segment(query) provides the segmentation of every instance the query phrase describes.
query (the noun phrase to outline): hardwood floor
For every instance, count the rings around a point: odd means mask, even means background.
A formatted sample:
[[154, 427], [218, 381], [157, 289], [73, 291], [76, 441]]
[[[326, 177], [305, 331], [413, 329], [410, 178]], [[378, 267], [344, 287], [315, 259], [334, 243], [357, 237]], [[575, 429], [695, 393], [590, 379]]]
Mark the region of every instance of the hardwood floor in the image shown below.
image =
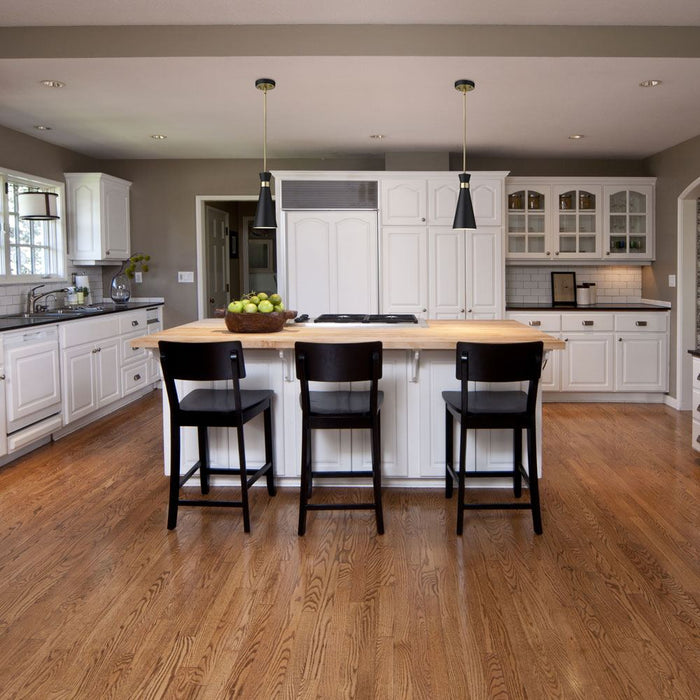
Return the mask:
[[283, 489], [271, 500], [263, 487], [252, 495], [252, 534], [244, 535], [240, 510], [181, 508], [177, 530], [166, 531], [167, 478], [162, 475], [160, 401], [156, 394], [0, 470], [0, 698], [432, 698], [458, 698], [697, 698], [700, 692], [700, 459], [690, 448], [690, 416], [659, 405], [591, 404], [546, 404], [544, 410], [543, 536], [534, 536], [529, 512], [506, 511], [466, 513], [464, 537], [455, 536], [456, 504], [438, 491], [385, 489], [386, 535], [377, 537], [372, 512], [311, 513], [306, 537], [296, 536], [297, 490]]

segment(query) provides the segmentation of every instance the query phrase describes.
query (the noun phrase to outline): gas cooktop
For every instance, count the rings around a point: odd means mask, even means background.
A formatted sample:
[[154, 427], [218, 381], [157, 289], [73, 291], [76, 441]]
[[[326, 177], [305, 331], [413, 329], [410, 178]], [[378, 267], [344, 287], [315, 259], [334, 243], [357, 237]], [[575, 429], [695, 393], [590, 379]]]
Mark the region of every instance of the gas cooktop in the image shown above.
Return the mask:
[[373, 324], [418, 324], [418, 320], [416, 316], [412, 314], [323, 314], [314, 319], [314, 323], [339, 323], [356, 324], [360, 323]]

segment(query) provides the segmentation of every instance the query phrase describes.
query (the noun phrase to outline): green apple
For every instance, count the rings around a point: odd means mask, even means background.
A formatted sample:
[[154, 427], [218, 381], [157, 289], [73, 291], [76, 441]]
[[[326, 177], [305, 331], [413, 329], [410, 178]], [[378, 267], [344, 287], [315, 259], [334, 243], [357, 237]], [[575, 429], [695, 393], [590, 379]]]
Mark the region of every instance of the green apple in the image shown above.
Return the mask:
[[268, 295], [264, 292], [258, 292], [257, 295], [261, 301], [266, 300], [268, 299]]
[[272, 312], [274, 308], [272, 303], [269, 300], [265, 299], [261, 300], [258, 306], [258, 311], [262, 313], [268, 313]]
[[282, 296], [276, 293], [272, 293], [269, 297], [270, 302], [274, 305], [277, 305], [282, 303]]
[[230, 302], [227, 308], [229, 312], [236, 313], [241, 313], [243, 309], [243, 304], [240, 300], [235, 300]]
[[279, 304], [274, 305], [274, 311], [279, 312], [281, 312], [285, 310], [285, 308], [284, 304], [280, 302]]
[[248, 303], [244, 306], [243, 311], [245, 313], [257, 313], [258, 311], [258, 307], [256, 304], [252, 303]]
[[260, 300], [259, 296], [255, 295], [254, 295], [249, 298], [248, 302], [257, 305], [260, 301]]

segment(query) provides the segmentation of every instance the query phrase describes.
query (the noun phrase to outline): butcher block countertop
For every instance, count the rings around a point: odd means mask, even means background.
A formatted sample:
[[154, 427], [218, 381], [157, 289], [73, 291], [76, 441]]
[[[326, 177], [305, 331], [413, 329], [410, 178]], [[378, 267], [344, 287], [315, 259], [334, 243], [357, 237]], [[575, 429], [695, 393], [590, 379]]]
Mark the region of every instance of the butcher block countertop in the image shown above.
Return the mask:
[[158, 341], [200, 342], [240, 340], [245, 349], [292, 349], [297, 341], [316, 342], [349, 342], [382, 341], [384, 349], [433, 350], [452, 350], [458, 341], [481, 342], [510, 342], [543, 341], [545, 350], [565, 349], [564, 341], [540, 331], [511, 320], [463, 320], [428, 320], [425, 325], [377, 326], [370, 325], [336, 326], [288, 322], [281, 331], [272, 333], [232, 333], [227, 330], [223, 318], [200, 320], [134, 339], [130, 341], [132, 347], [157, 348]]

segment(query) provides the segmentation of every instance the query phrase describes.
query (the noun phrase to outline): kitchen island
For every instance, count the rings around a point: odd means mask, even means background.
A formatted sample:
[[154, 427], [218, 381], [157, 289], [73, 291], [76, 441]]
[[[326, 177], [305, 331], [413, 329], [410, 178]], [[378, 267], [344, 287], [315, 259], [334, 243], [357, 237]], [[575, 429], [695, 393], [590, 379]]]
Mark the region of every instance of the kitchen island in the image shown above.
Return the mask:
[[[429, 321], [419, 325], [373, 325], [332, 326], [288, 322], [280, 332], [263, 334], [232, 334], [226, 328], [223, 319], [205, 319], [131, 340], [132, 347], [148, 348], [156, 352], [158, 340], [196, 342], [240, 340], [244, 348], [247, 374], [245, 388], [271, 388], [276, 392], [273, 410], [276, 472], [282, 484], [298, 482], [301, 429], [301, 413], [298, 401], [299, 390], [294, 367], [294, 343], [299, 342], [358, 342], [380, 340], [384, 346], [382, 388], [385, 396], [382, 412], [382, 467], [385, 485], [437, 486], [444, 483], [444, 405], [440, 392], [460, 386], [455, 377], [455, 346], [458, 341], [491, 342], [543, 341], [546, 354], [566, 347], [562, 340], [514, 321]], [[314, 431], [314, 462], [326, 470], [366, 470], [370, 457], [367, 431]], [[470, 435], [467, 457], [468, 469], [499, 470], [510, 468], [512, 462], [512, 431], [483, 430]], [[238, 465], [235, 432], [224, 428], [210, 429], [212, 463], [219, 466]], [[256, 419], [246, 426], [246, 439], [249, 464], [263, 464], [262, 422]], [[183, 429], [183, 469], [197, 460], [196, 429]], [[169, 472], [169, 426], [167, 398], [163, 396], [165, 471]], [[538, 460], [541, 474], [541, 404], [538, 400]]]

